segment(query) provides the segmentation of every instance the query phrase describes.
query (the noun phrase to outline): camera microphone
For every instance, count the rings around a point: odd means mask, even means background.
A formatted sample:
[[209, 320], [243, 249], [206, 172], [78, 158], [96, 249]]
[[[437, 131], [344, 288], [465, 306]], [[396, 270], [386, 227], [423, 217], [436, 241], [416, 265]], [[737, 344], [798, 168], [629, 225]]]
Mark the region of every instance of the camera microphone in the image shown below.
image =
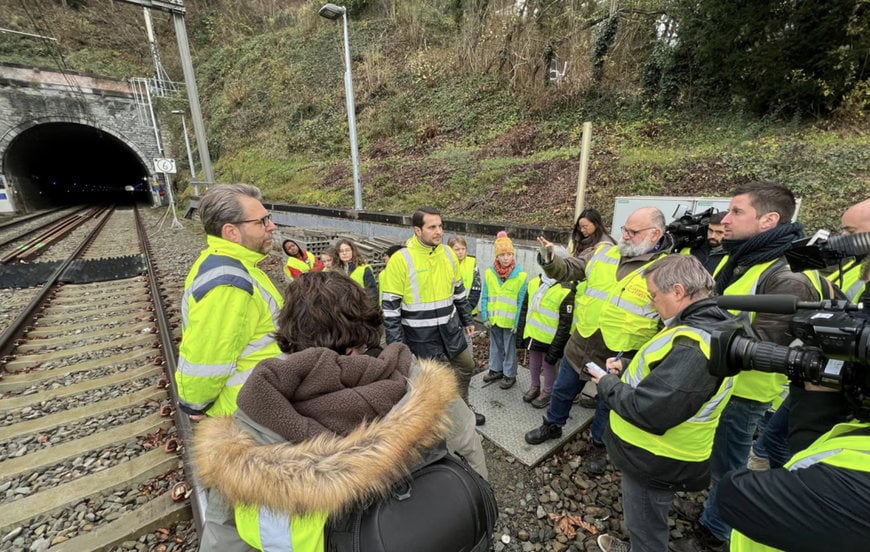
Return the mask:
[[812, 309], [817, 310], [834, 308], [845, 311], [860, 310], [863, 304], [850, 304], [844, 301], [800, 301], [796, 296], [785, 294], [763, 294], [761, 295], [727, 295], [715, 297], [715, 301], [719, 307], [727, 310], [748, 311], [775, 314], [794, 314], [803, 309]]
[[793, 314], [797, 312], [799, 302], [796, 296], [781, 294], [764, 294], [762, 295], [727, 295], [716, 297], [717, 305], [723, 309], [745, 311], [750, 311], [777, 314]]

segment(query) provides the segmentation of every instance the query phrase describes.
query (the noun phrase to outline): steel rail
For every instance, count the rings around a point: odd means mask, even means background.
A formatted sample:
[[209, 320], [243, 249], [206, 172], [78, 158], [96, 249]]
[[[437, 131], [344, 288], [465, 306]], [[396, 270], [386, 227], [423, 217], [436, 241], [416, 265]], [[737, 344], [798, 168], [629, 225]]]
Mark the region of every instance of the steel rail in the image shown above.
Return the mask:
[[44, 232], [32, 238], [25, 243], [17, 247], [12, 251], [0, 259], [0, 264], [7, 264], [14, 261], [22, 261], [25, 259], [36, 256], [44, 252], [45, 247], [50, 245], [69, 234], [92, 218], [98, 217], [109, 209], [103, 207], [102, 210], [95, 209], [83, 216], [77, 214], [73, 214], [56, 222], [56, 224]]
[[[26, 235], [34, 234], [53, 226], [76, 215], [85, 209], [85, 206], [76, 211], [67, 215], [46, 223], [30, 231], [23, 235], [16, 236], [0, 241], [0, 247], [4, 247], [9, 244], [19, 240], [24, 239]], [[11, 223], [8, 223], [0, 228], [1, 229], [13, 226], [15, 225]]]
[[0, 230], [13, 227], [24, 223], [34, 219], [40, 218], [64, 209], [64, 207], [59, 207], [57, 208], [19, 217], [4, 223], [0, 224]]
[[43, 285], [39, 292], [0, 336], [0, 358], [6, 357], [15, 346], [17, 340], [21, 337], [25, 330], [33, 321], [35, 316], [45, 300], [72, 262], [82, 254], [91, 244], [98, 235], [115, 209], [111, 208], [105, 211], [103, 217], [92, 231], [66, 260], [62, 262]]
[[[151, 248], [144, 225], [139, 215], [138, 207], [134, 207], [136, 213], [137, 229], [141, 249], [144, 253], [151, 293], [155, 304], [155, 319], [158, 325], [159, 335], [165, 361], [164, 365], [167, 377], [170, 383], [168, 387], [174, 404], [178, 404], [177, 388], [174, 375], [177, 365], [177, 359], [172, 334], [158, 282], [157, 273], [152, 261], [150, 253]], [[197, 534], [201, 535], [205, 514], [206, 500], [204, 491], [196, 481], [194, 475], [191, 471], [190, 450], [189, 445], [192, 441], [193, 433], [192, 424], [188, 416], [181, 409], [175, 408], [175, 417], [176, 430], [185, 445], [181, 451], [184, 462], [184, 470], [191, 484], [193, 491], [190, 496], [194, 524]]]

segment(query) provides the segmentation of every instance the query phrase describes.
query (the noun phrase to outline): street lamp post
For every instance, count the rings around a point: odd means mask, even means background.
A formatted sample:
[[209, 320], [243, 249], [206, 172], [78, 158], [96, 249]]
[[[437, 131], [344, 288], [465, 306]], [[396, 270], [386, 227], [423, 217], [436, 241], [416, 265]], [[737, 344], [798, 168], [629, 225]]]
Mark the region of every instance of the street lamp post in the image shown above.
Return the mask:
[[332, 20], [342, 17], [343, 25], [345, 63], [346, 69], [344, 79], [346, 98], [353, 170], [354, 198], [354, 208], [362, 211], [362, 191], [360, 177], [359, 158], [355, 116], [355, 104], [352, 78], [347, 13], [346, 7], [328, 3], [319, 10], [319, 16]]
[[195, 180], [196, 175], [188, 133], [184, 112], [185, 111], [179, 110], [173, 110], [171, 114], [181, 115], [185, 143], [191, 176], [191, 180]]

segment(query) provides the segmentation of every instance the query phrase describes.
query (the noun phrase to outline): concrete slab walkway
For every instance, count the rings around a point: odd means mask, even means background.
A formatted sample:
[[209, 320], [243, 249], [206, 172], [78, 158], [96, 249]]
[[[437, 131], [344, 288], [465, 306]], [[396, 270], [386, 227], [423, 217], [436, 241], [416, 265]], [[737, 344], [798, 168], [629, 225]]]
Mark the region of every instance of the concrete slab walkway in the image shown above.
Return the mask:
[[575, 434], [589, 425], [594, 415], [594, 410], [583, 408], [577, 405], [573, 406], [561, 439], [550, 440], [538, 445], [530, 445], [525, 442], [524, 435], [527, 431], [540, 426], [547, 409], [537, 409], [522, 401], [522, 395], [530, 388], [530, 373], [527, 368], [520, 366], [516, 383], [511, 389], [503, 390], [499, 387], [499, 380], [487, 384], [482, 381], [486, 371], [475, 375], [472, 379], [469, 391], [469, 400], [476, 410], [487, 417], [486, 424], [477, 428], [482, 435], [526, 465], [534, 466], [558, 449]]

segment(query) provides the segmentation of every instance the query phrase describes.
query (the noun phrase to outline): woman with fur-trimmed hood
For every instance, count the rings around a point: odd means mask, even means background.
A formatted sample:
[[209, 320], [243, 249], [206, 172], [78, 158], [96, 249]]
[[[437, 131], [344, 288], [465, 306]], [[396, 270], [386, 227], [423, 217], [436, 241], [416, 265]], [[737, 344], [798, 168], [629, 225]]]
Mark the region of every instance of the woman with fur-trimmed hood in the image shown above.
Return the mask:
[[323, 551], [325, 542], [324, 527], [329, 515], [352, 509], [356, 504], [386, 494], [397, 480], [408, 474], [423, 452], [446, 438], [448, 449], [461, 455], [485, 478], [487, 474], [480, 438], [475, 431], [473, 412], [459, 399], [455, 377], [447, 365], [431, 360], [417, 361], [404, 344], [393, 344], [378, 350], [383, 315], [362, 288], [340, 272], [311, 272], [293, 281], [285, 290], [285, 305], [278, 318], [277, 342], [287, 355], [260, 363], [252, 372], [238, 397], [238, 410], [234, 416], [202, 421], [195, 430], [192, 458], [200, 481], [210, 490], [200, 546], [200, 552], [267, 550]]

